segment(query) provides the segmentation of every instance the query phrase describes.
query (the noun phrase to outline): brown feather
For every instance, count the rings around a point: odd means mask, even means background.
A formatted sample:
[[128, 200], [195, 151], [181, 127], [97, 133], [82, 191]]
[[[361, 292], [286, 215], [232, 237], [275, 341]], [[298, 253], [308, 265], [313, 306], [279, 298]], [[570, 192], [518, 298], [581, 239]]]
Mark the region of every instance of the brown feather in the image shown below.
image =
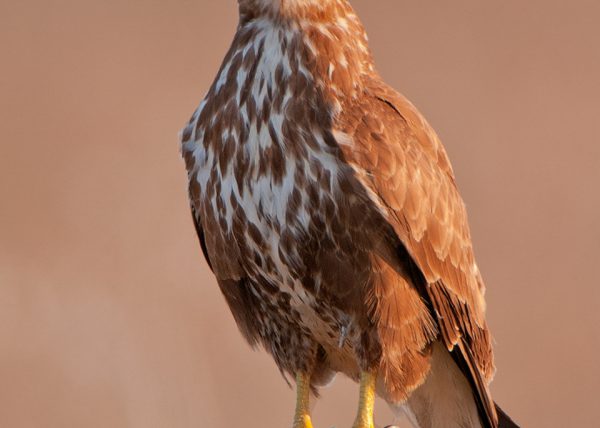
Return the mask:
[[[487, 385], [493, 376], [494, 368], [490, 337], [484, 317], [483, 284], [474, 260], [465, 207], [456, 187], [454, 176], [445, 152], [436, 135], [412, 104], [381, 82], [377, 76], [366, 77], [363, 99], [348, 108], [362, 111], [363, 117], [341, 115], [337, 123], [338, 131], [353, 143], [341, 146], [345, 156], [357, 171], [357, 178], [378, 198], [375, 202], [384, 207], [383, 213], [425, 278], [428, 285], [425, 297], [431, 302], [443, 339], [449, 351], [460, 353], [465, 362], [461, 367], [476, 388], [484, 419], [492, 426], [497, 426], [497, 418]], [[373, 123], [371, 116], [377, 117], [384, 127], [378, 126], [379, 137], [375, 138], [363, 128]], [[389, 183], [390, 174], [398, 177], [393, 188]], [[393, 173], [388, 170], [391, 165], [403, 165]], [[385, 156], [396, 160], [383, 163], [379, 160]], [[380, 153], [384, 156], [375, 156], [373, 152]], [[407, 196], [398, 199], [398, 194]], [[369, 171], [368, 176], [361, 171]]]
[[240, 26], [218, 75], [203, 102], [182, 133], [182, 152], [188, 170], [190, 197], [196, 228], [203, 251], [242, 333], [251, 344], [260, 343], [271, 353], [282, 373], [313, 372], [315, 384], [336, 370], [356, 379], [360, 370], [378, 369], [383, 381], [383, 395], [392, 403], [402, 403], [429, 376], [433, 344], [441, 340], [471, 384], [485, 427], [497, 427], [497, 415], [487, 387], [494, 373], [490, 334], [485, 322], [484, 285], [474, 260], [465, 207], [459, 195], [449, 160], [436, 134], [412, 104], [381, 81], [374, 68], [363, 26], [346, 0], [288, 1], [240, 0]]

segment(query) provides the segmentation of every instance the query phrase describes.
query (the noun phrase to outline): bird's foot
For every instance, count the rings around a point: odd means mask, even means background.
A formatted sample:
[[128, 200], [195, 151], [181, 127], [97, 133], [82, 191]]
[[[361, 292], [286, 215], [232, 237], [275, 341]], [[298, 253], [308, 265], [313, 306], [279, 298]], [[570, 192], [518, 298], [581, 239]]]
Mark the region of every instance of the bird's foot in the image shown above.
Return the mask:
[[375, 428], [373, 415], [374, 411], [375, 397], [375, 391], [377, 376], [376, 372], [363, 371], [360, 376], [360, 393], [358, 414], [352, 428]]
[[293, 428], [313, 428], [313, 427], [310, 416], [308, 415], [303, 415], [301, 416], [296, 418], [294, 422]]
[[375, 428], [375, 427], [374, 423], [362, 422], [355, 422], [352, 428]]
[[299, 373], [296, 375], [297, 393], [296, 410], [294, 418], [293, 428], [313, 428], [311, 420], [309, 407], [310, 389], [310, 375], [306, 373]]

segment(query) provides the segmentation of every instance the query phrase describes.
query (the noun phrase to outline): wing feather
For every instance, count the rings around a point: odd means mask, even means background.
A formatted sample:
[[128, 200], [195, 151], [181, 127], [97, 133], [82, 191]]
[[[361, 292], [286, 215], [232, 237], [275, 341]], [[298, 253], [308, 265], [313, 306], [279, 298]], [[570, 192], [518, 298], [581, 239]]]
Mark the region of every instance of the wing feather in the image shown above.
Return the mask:
[[204, 257], [211, 270], [214, 274], [214, 270], [211, 262], [209, 256], [204, 233], [200, 220], [195, 208], [194, 208], [192, 204], [191, 210], [193, 221]]
[[474, 258], [466, 210], [457, 188], [454, 175], [446, 153], [436, 134], [412, 104], [399, 94], [375, 78], [367, 82], [365, 93], [358, 105], [347, 106], [352, 114], [341, 114], [337, 124], [336, 134], [343, 152], [346, 159], [353, 167], [359, 180], [380, 209], [427, 282], [425, 298], [430, 302], [444, 343], [473, 386], [485, 426], [497, 427], [497, 415], [487, 387], [493, 376], [494, 368], [490, 335], [485, 320], [484, 285]]
[[193, 220], [202, 251], [208, 265], [216, 276], [219, 287], [233, 315], [239, 330], [251, 346], [255, 347], [258, 342], [256, 319], [248, 309], [259, 305], [250, 289], [248, 278], [242, 277], [235, 279], [230, 278], [229, 275], [219, 277], [216, 273], [210, 258], [205, 235], [199, 215], [192, 204], [191, 208]]

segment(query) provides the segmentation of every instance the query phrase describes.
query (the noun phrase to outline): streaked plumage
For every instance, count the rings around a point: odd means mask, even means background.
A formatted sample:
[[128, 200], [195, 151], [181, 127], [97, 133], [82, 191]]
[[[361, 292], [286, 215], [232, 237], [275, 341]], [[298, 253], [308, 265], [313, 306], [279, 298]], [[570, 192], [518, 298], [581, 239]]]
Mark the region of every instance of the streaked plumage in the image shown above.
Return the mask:
[[[325, 383], [338, 371], [356, 380], [365, 370], [377, 372], [377, 392], [393, 405], [406, 404], [421, 427], [438, 426], [437, 406], [466, 410], [446, 413], [447, 427], [472, 426], [497, 427], [496, 410], [487, 386], [495, 373], [490, 335], [485, 320], [484, 285], [474, 258], [466, 213], [448, 158], [434, 131], [408, 101], [384, 83], [374, 69], [364, 29], [347, 0], [240, 0], [240, 22], [234, 41], [209, 92], [182, 133], [182, 151], [189, 175], [191, 207], [202, 248], [243, 335], [253, 345], [259, 344], [269, 351], [283, 374], [310, 373], [313, 388]], [[443, 367], [451, 385], [464, 385], [463, 389], [440, 388], [442, 377], [432, 367]]]

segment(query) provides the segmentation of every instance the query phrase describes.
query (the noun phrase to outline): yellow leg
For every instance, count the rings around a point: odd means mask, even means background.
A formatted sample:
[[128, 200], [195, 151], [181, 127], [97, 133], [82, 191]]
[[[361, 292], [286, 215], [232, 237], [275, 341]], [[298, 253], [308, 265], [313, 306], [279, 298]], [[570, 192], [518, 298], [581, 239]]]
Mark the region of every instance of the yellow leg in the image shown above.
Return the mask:
[[296, 377], [296, 385], [297, 393], [296, 408], [293, 428], [313, 428], [310, 416], [309, 404], [310, 390], [310, 375], [303, 373], [299, 373]]
[[374, 428], [374, 416], [373, 418], [376, 391], [375, 393], [377, 375], [374, 370], [373, 372], [361, 372], [360, 379], [360, 393], [358, 414], [355, 422], [352, 428]]

